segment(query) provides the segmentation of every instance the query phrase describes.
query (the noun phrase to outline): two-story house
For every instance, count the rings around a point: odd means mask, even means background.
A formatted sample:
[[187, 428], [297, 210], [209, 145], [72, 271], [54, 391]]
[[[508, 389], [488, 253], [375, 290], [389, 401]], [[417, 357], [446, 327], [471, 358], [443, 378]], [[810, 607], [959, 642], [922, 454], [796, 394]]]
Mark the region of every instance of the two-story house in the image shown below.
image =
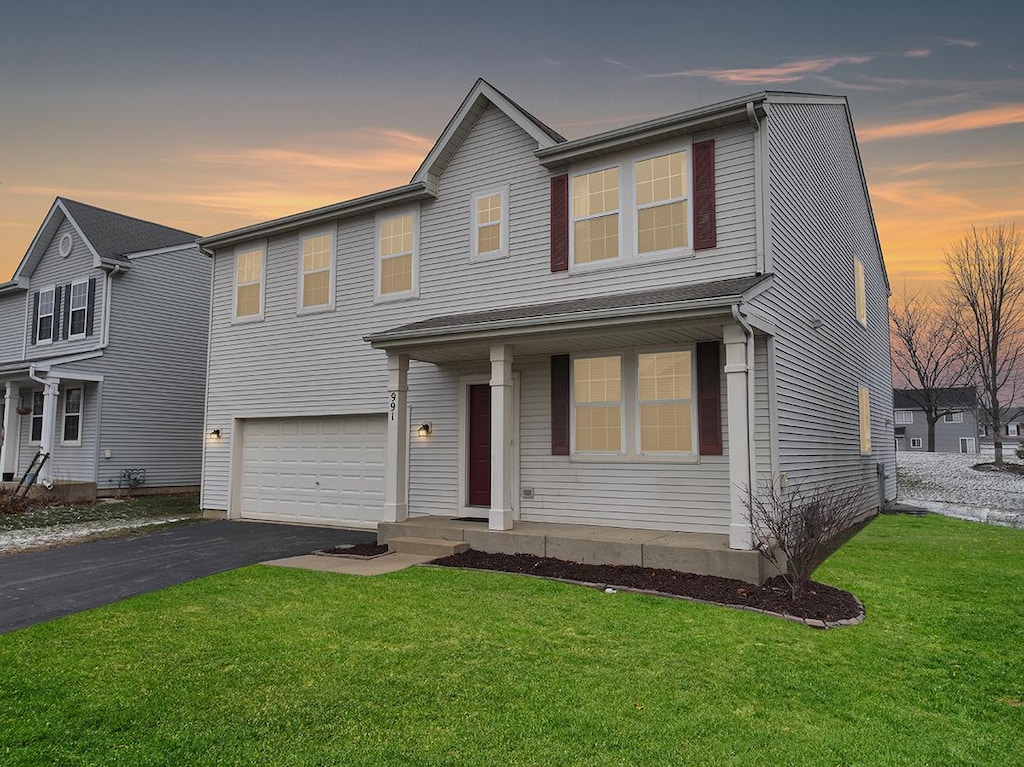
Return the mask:
[[[935, 452], [976, 454], [980, 452], [977, 391], [974, 386], [941, 388], [935, 393], [938, 419], [935, 424]], [[914, 389], [896, 389], [894, 393], [894, 431], [897, 451], [927, 451], [929, 446], [927, 417], [923, 405], [925, 401], [923, 391]]]
[[[752, 548], [745, 494], [767, 476], [787, 486], [822, 483], [862, 487], [865, 513], [895, 494], [887, 280], [846, 99], [768, 91], [569, 142], [484, 81], [477, 81], [408, 185], [206, 238], [200, 244], [213, 255], [213, 296], [202, 507], [232, 518], [371, 527], [429, 515], [481, 519], [484, 532], [505, 531], [504, 544], [535, 523], [703, 534], [740, 553]], [[499, 545], [481, 534], [473, 546]]]
[[203, 437], [206, 355], [209, 321], [210, 261], [196, 246], [197, 235], [57, 197], [12, 279], [0, 286], [0, 388], [3, 392], [1, 462], [3, 481], [19, 479], [38, 453], [49, 455], [38, 477], [43, 484], [73, 482], [95, 487], [103, 495], [133, 486], [138, 491], [196, 488], [200, 480]]

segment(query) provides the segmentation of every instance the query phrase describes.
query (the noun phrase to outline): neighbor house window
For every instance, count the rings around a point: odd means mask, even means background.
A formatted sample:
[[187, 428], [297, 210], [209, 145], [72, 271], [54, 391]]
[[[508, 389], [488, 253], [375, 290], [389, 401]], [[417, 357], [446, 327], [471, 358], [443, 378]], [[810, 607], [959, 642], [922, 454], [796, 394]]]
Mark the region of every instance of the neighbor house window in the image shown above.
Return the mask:
[[32, 412], [30, 426], [30, 442], [38, 444], [41, 440], [43, 429], [43, 420], [44, 396], [42, 391], [37, 391], [32, 393]]
[[870, 403], [869, 390], [865, 387], [859, 387], [859, 413], [860, 443], [861, 453], [871, 453], [871, 434]]
[[88, 281], [71, 283], [70, 294], [69, 339], [80, 338], [86, 336], [88, 303]]
[[946, 413], [943, 418], [944, 422], [949, 423], [963, 423], [963, 413], [959, 411], [954, 412]]
[[687, 151], [680, 151], [635, 162], [635, 190], [637, 246], [637, 254], [655, 253], [689, 247]]
[[55, 330], [55, 287], [38, 292], [37, 339], [37, 343], [42, 344], [50, 343], [54, 340]]
[[321, 231], [315, 233], [303, 234], [300, 239], [301, 258], [300, 291], [300, 310], [332, 308], [334, 304], [335, 235], [333, 231]]
[[1006, 425], [1007, 432], [1007, 436], [1019, 436], [1019, 425], [1016, 423], [1010, 423]]
[[417, 286], [417, 214], [413, 211], [401, 214], [378, 218], [377, 293], [379, 297], [397, 297], [415, 294]]
[[637, 356], [639, 428], [639, 452], [644, 453], [693, 453], [693, 440], [691, 351], [668, 351], [651, 353], [641, 353]]
[[911, 448], [918, 449], [922, 448], [923, 445], [922, 438], [911, 438], [910, 443]]
[[472, 195], [472, 258], [480, 260], [505, 257], [508, 253], [508, 189], [497, 190]]
[[83, 397], [83, 391], [81, 387], [66, 389], [64, 395], [64, 410], [62, 436], [62, 442], [66, 444], [80, 444], [81, 438], [81, 424]]
[[263, 313], [265, 257], [265, 245], [240, 247], [236, 252], [235, 267], [235, 318], [240, 320], [261, 318]]
[[863, 264], [860, 260], [855, 258], [854, 261], [855, 283], [856, 311], [857, 321], [866, 326], [867, 322], [865, 276]]
[[620, 355], [600, 357], [580, 357], [573, 360], [574, 445], [576, 453], [619, 453], [622, 449], [622, 359]]
[[573, 257], [574, 264], [583, 264], [619, 258], [619, 170], [617, 166], [573, 177], [572, 185]]
[[913, 411], [907, 411], [895, 411], [895, 424], [913, 424]]

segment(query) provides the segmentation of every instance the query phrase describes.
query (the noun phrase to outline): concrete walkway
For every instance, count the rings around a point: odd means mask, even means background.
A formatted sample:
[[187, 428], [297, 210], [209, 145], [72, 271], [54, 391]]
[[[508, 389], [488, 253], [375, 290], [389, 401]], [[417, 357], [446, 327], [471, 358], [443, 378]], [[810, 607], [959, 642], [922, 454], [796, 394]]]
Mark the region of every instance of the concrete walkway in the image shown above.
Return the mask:
[[370, 576], [386, 574], [431, 561], [437, 557], [397, 553], [391, 553], [368, 559], [315, 555], [310, 554], [264, 562], [263, 564], [351, 575]]

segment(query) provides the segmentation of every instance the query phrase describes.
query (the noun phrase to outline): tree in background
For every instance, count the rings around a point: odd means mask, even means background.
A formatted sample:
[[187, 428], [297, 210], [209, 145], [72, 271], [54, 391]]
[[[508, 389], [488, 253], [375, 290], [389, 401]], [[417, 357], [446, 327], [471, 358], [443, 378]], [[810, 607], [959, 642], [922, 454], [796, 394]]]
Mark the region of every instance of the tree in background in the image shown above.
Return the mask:
[[1024, 347], [1024, 237], [1011, 225], [1001, 224], [980, 230], [974, 227], [946, 253], [946, 263], [951, 279], [951, 296], [965, 341], [967, 355], [980, 389], [982, 417], [993, 433], [996, 467], [1003, 465], [1001, 435], [1005, 410], [1016, 393], [1015, 367]]
[[897, 381], [902, 383], [905, 396], [924, 412], [927, 424], [927, 452], [935, 452], [935, 429], [937, 421], [947, 414], [965, 408], [966, 403], [957, 403], [948, 396], [950, 389], [969, 385], [972, 381], [970, 359], [965, 347], [954, 307], [947, 301], [936, 301], [919, 293], [904, 296], [903, 301], [891, 310], [894, 370]]

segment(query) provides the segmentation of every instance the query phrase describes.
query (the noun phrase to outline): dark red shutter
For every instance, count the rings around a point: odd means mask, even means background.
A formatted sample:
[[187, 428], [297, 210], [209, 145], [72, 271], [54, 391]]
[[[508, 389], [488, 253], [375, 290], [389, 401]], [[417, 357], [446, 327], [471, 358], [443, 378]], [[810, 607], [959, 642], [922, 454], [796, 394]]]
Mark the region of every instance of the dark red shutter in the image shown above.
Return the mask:
[[88, 285], [87, 310], [86, 313], [86, 336], [92, 336], [94, 328], [94, 315], [96, 287], [96, 278], [89, 278]]
[[715, 154], [714, 139], [693, 144], [694, 184], [694, 248], [698, 250], [716, 247], [717, 241], [715, 199]]
[[721, 415], [721, 380], [720, 347], [717, 341], [696, 344], [699, 446], [700, 455], [723, 455]]
[[570, 357], [566, 355], [551, 356], [551, 455], [570, 455]]
[[568, 176], [564, 174], [550, 178], [550, 238], [551, 242], [550, 267], [552, 272], [568, 270], [569, 263], [568, 208]]
[[38, 329], [39, 307], [39, 293], [37, 290], [33, 295], [32, 325], [31, 330], [31, 344], [35, 345], [38, 340]]

